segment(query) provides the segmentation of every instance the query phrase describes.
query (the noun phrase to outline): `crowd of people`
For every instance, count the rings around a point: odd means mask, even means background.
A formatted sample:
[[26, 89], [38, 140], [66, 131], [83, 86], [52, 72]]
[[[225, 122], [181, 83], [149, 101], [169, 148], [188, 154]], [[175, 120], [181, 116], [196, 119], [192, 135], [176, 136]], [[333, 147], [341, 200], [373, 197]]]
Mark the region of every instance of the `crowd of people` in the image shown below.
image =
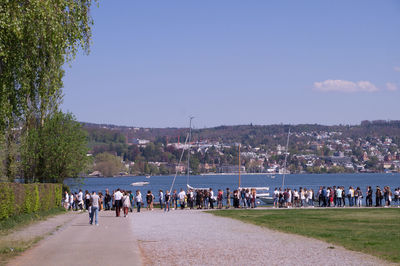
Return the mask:
[[[351, 186], [347, 189], [342, 186], [335, 186], [329, 187], [321, 186], [318, 191], [301, 187], [297, 189], [288, 188], [282, 189], [275, 188], [272, 194], [273, 204], [274, 208], [291, 208], [296, 207], [300, 208], [317, 206], [320, 207], [359, 207], [363, 206], [372, 207], [388, 207], [392, 205], [400, 207], [400, 187], [394, 189], [393, 193], [388, 185], [381, 189], [378, 185], [374, 191], [370, 185], [364, 192], [359, 186], [355, 188]], [[257, 198], [256, 189], [243, 188], [232, 191], [228, 188], [224, 191], [219, 188], [216, 194], [211, 187], [210, 189], [189, 189], [185, 192], [182, 188], [178, 193], [176, 189], [173, 192], [160, 190], [158, 192], [158, 199], [159, 207], [166, 212], [172, 210], [180, 208], [198, 209], [247, 208], [256, 208], [258, 203]], [[152, 211], [154, 208], [155, 197], [151, 191], [147, 191], [144, 201], [140, 190], [132, 191], [118, 189], [111, 192], [107, 188], [105, 193], [99, 192], [80, 191], [70, 194], [66, 191], [63, 199], [64, 207], [69, 210], [85, 210], [89, 211], [90, 217], [90, 223], [98, 224], [97, 217], [100, 210], [115, 210], [116, 216], [121, 216], [121, 208], [125, 218], [135, 207], [137, 212], [140, 212], [142, 207], [146, 204], [147, 210]], [[365, 197], [365, 205], [362, 204]], [[375, 205], [373, 205], [373, 199], [375, 199]]]
[[[388, 207], [394, 204], [395, 206], [400, 207], [400, 187], [395, 189], [393, 193], [389, 186], [386, 186], [382, 189], [377, 185], [374, 191], [370, 185], [364, 192], [360, 187], [356, 187], [351, 186], [347, 189], [343, 186], [335, 186], [329, 187], [321, 186], [316, 194], [313, 189], [302, 188], [296, 189], [287, 188], [283, 190], [276, 188], [273, 193], [274, 208], [281, 207], [291, 208], [294, 207], [314, 207], [316, 203], [318, 207], [362, 207], [360, 206], [372, 207], [374, 197], [375, 195], [375, 207]], [[365, 205], [362, 203], [365, 197]]]

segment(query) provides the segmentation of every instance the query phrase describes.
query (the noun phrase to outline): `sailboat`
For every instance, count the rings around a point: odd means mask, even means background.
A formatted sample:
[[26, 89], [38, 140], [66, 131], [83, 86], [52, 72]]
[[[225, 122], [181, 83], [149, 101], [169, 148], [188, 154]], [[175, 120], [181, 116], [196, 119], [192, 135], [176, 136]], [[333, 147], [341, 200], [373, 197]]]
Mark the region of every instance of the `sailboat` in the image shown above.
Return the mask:
[[[290, 127], [289, 129], [287, 138], [286, 149], [284, 164], [284, 167], [282, 173], [282, 191], [284, 188], [286, 174], [288, 173], [287, 167], [287, 163], [288, 149], [290, 134]], [[264, 203], [268, 204], [272, 204], [273, 202], [273, 198], [269, 196], [269, 194], [269, 193], [259, 193], [261, 194], [256, 194]], [[275, 178], [274, 174], [273, 176], [272, 174], [271, 178]]]
[[[195, 118], [191, 116], [190, 118], [189, 116], [189, 132], [187, 133], [184, 145], [184, 147], [182, 150], [182, 151], [179, 162], [178, 161], [178, 166], [181, 164], [184, 153], [186, 148], [188, 153], [187, 158], [187, 187], [188, 189], [197, 190], [203, 190], [207, 189], [208, 190], [210, 188], [196, 188], [189, 185], [190, 177], [190, 152], [192, 128], [192, 120]], [[170, 191], [172, 191], [178, 172], [178, 168], [177, 167], [171, 186]]]
[[193, 190], [207, 190], [210, 188], [196, 188], [189, 185], [190, 177], [190, 153], [191, 155], [190, 148], [191, 139], [192, 127], [192, 121], [194, 117], [190, 117], [189, 128], [189, 140], [187, 150], [188, 148], [187, 163], [187, 188]]
[[241, 166], [240, 153], [240, 149], [241, 145], [239, 144], [238, 164], [239, 182], [238, 188], [239, 190], [244, 189], [249, 189], [250, 191], [255, 190], [256, 190], [256, 198], [259, 198], [263, 200], [263, 202], [269, 201], [270, 195], [268, 191], [269, 191], [269, 187], [241, 187]]

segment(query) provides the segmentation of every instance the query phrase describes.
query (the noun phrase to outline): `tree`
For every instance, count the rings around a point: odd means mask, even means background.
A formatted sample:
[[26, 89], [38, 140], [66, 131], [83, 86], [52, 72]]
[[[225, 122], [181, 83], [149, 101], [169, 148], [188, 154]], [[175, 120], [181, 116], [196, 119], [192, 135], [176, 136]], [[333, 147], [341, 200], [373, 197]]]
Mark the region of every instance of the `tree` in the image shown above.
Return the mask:
[[23, 116], [26, 120], [33, 111], [39, 115], [39, 123], [43, 124], [44, 118], [51, 109], [57, 108], [61, 95], [62, 79], [64, 72], [62, 67], [65, 62], [74, 58], [79, 47], [88, 53], [92, 20], [89, 13], [93, 0], [14, 0], [12, 1], [1, 1], [0, 6], [0, 117], [0, 130], [12, 125], [15, 119]]
[[[62, 98], [62, 79], [64, 75], [63, 65], [73, 59], [79, 49], [88, 52], [91, 33], [92, 20], [89, 14], [90, 7], [95, 0], [15, 0], [11, 1], [0, 1], [0, 135], [7, 135], [5, 146], [6, 156], [5, 172], [11, 180], [13, 177], [16, 158], [13, 153], [15, 145], [21, 140], [13, 138], [13, 128], [22, 128], [22, 136], [28, 136], [29, 141], [41, 140], [40, 136], [35, 134], [42, 132], [47, 118], [58, 112], [58, 108]], [[33, 166], [34, 170], [32, 176], [33, 180], [39, 171], [48, 171], [45, 169], [37, 170], [41, 167], [47, 167], [44, 160]], [[34, 147], [42, 147], [38, 142]], [[37, 153], [41, 161], [41, 154]]]
[[94, 169], [101, 172], [103, 176], [107, 176], [109, 177], [119, 175], [120, 171], [124, 169], [124, 166], [120, 157], [111, 154], [107, 152], [103, 152], [105, 153], [98, 154], [95, 158], [95, 165]]
[[72, 177], [76, 177], [86, 170], [88, 161], [87, 154], [87, 141], [86, 132], [81, 129], [81, 126], [70, 113], [65, 114], [61, 112], [58, 112], [45, 118], [43, 127], [35, 128], [30, 130], [22, 137], [21, 160], [23, 176], [26, 182], [57, 182], [62, 183], [65, 178]]

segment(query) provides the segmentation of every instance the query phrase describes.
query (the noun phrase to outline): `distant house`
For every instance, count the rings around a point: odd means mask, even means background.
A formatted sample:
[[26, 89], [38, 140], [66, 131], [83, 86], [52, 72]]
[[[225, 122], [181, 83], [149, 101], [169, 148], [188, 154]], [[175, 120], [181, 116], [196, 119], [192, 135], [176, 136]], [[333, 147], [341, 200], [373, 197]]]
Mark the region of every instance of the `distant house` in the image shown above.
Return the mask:
[[132, 139], [131, 143], [137, 145], [141, 146], [145, 146], [151, 142], [148, 140], [135, 138], [133, 139]]

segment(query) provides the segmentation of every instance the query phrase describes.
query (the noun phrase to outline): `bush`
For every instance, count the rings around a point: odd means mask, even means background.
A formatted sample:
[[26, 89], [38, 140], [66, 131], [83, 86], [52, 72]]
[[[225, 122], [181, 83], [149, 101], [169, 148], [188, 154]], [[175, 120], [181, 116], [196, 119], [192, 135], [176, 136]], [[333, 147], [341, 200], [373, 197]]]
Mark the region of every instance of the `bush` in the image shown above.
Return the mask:
[[35, 213], [41, 211], [46, 211], [60, 206], [62, 198], [62, 184], [29, 184], [7, 183], [0, 183], [0, 220], [6, 219], [12, 216], [24, 213]]

